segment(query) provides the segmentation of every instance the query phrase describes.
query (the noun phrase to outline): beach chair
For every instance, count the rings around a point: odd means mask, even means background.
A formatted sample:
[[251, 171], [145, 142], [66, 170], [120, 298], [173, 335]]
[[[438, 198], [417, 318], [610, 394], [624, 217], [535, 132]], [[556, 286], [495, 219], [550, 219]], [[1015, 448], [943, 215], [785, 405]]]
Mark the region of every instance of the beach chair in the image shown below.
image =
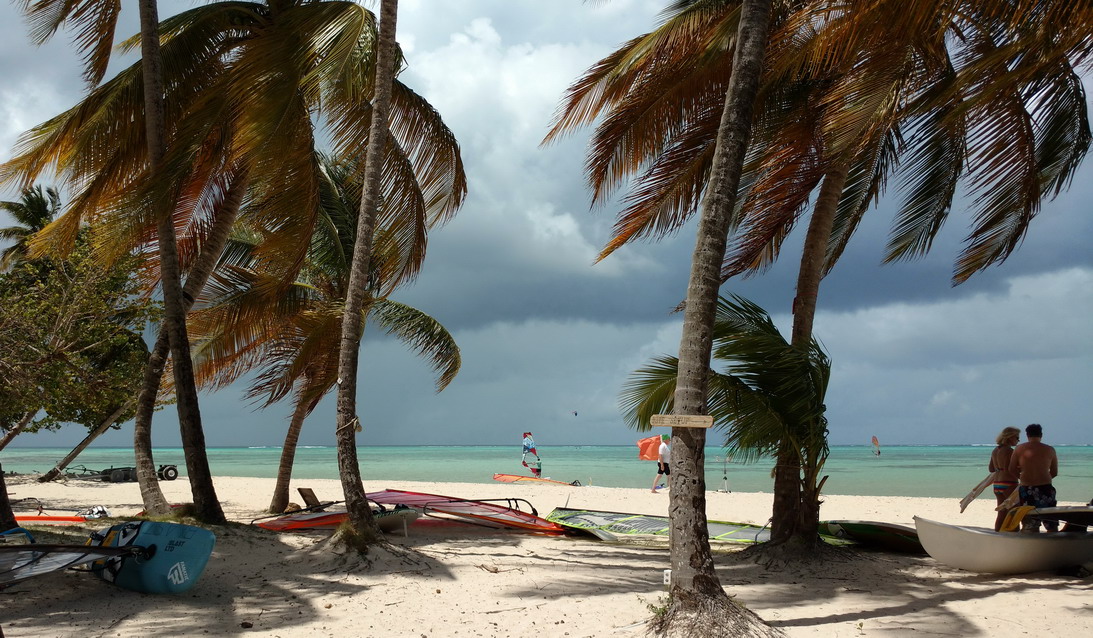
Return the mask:
[[305, 510], [309, 511], [320, 512], [327, 507], [336, 503], [336, 501], [320, 501], [311, 488], [307, 488], [299, 487], [297, 490], [305, 504]]

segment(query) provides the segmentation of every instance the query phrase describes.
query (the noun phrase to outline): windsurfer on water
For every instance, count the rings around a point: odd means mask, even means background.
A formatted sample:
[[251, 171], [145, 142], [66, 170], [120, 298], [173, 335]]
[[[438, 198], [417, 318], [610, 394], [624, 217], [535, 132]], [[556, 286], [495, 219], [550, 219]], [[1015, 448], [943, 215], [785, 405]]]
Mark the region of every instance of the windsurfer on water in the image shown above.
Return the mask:
[[[535, 477], [540, 477], [541, 473], [541, 467], [542, 463], [540, 458], [537, 453], [536, 446], [531, 432], [523, 432], [523, 444], [522, 465], [528, 468]], [[526, 458], [529, 453], [535, 457], [535, 466], [529, 465]]]

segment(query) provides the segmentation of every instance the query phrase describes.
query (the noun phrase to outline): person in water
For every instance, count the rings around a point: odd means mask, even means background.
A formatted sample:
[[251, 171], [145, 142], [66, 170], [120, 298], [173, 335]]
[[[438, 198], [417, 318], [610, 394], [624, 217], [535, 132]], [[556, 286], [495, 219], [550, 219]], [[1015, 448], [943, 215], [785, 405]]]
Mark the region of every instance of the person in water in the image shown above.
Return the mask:
[[658, 453], [658, 468], [651, 491], [656, 494], [662, 475], [665, 480], [665, 486], [667, 487], [670, 475], [670, 435], [662, 435]]
[[[1009, 473], [1018, 477], [1021, 504], [1037, 507], [1053, 507], [1057, 505], [1055, 489], [1052, 485], [1052, 479], [1058, 475], [1058, 462], [1055, 448], [1041, 442], [1043, 433], [1041, 424], [1031, 424], [1026, 427], [1027, 442], [1020, 444], [1014, 449], [1008, 468]], [[1035, 520], [1022, 521], [1022, 531], [1035, 532], [1039, 531], [1040, 522]], [[1050, 532], [1058, 531], [1058, 523], [1054, 521], [1044, 521], [1044, 527]]]
[[[997, 447], [991, 453], [989, 464], [989, 471], [993, 473], [993, 491], [999, 506], [1018, 488], [1018, 477], [1010, 473], [1009, 468], [1014, 446], [1018, 444], [1020, 437], [1020, 430], [1015, 427], [1005, 427], [996, 438]], [[994, 530], [999, 531], [1007, 514], [1007, 510], [1002, 510], [997, 512]]]

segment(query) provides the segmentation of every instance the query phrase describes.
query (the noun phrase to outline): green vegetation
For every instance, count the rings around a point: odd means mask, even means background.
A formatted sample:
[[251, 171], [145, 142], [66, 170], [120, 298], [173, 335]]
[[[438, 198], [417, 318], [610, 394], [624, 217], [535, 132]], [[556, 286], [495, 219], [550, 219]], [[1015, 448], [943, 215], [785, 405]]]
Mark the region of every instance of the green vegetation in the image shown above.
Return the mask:
[[11, 271], [0, 274], [0, 372], [6, 381], [0, 389], [0, 426], [9, 433], [59, 428], [63, 423], [75, 423], [94, 429], [122, 406], [129, 407], [109, 420], [112, 425], [133, 417], [130, 399], [140, 385], [140, 373], [148, 351], [140, 334], [148, 322], [158, 317], [158, 305], [144, 297], [135, 274], [136, 259], [127, 259], [104, 270], [86, 241], [81, 241], [65, 261], [45, 258], [19, 262]]

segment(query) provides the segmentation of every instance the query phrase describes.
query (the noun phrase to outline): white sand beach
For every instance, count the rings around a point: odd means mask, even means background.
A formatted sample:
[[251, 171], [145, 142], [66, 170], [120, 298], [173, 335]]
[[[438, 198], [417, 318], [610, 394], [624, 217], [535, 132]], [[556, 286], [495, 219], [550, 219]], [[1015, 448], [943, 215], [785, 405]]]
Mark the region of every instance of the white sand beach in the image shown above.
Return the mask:
[[[121, 590], [86, 574], [69, 571], [31, 578], [0, 592], [0, 627], [8, 638], [66, 636], [197, 636], [202, 635], [436, 637], [457, 636], [588, 637], [641, 635], [650, 609], [667, 595], [661, 577], [668, 564], [667, 548], [500, 531], [450, 522], [420, 521], [410, 527], [408, 536], [389, 536], [401, 554], [374, 552], [372, 566], [349, 569], [326, 549], [323, 535], [281, 534], [239, 525], [217, 531], [217, 548], [199, 584], [179, 596], [154, 596]], [[846, 560], [771, 572], [734, 554], [734, 546], [717, 545], [715, 560], [725, 591], [790, 636], [1087, 636], [1093, 634], [1093, 578], [1064, 577], [1048, 573], [1009, 577], [974, 574], [945, 567], [930, 558], [869, 551], [848, 552]], [[401, 489], [468, 498], [520, 497], [529, 500], [542, 516], [560, 506], [611, 511], [665, 514], [669, 495], [641, 489], [502, 484], [382, 482], [366, 489]], [[822, 518], [886, 521], [912, 526], [915, 515], [946, 522], [989, 527], [994, 520], [993, 499], [985, 495], [960, 515], [956, 499], [836, 496], [825, 497]], [[13, 499], [36, 497], [53, 513], [103, 504], [116, 516], [130, 516], [142, 509], [137, 485], [76, 481], [45, 485], [8, 479]], [[230, 520], [244, 523], [261, 515], [273, 488], [273, 479], [217, 478], [216, 486]], [[770, 493], [709, 493], [709, 518], [764, 524], [772, 507]], [[341, 499], [340, 483], [330, 480], [303, 480], [292, 485], [311, 487], [323, 499]], [[189, 501], [188, 483], [182, 480], [162, 483], [169, 500]], [[69, 528], [64, 531], [82, 539], [86, 532]]]

